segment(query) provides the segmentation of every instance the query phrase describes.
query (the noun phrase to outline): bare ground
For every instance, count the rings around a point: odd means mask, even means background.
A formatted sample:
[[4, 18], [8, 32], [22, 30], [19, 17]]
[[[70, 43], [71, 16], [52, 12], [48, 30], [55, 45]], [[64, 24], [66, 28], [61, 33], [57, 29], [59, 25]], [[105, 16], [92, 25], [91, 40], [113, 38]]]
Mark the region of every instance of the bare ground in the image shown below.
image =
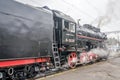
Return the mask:
[[101, 62], [90, 65], [80, 67], [76, 69], [61, 73], [57, 75], [47, 77], [39, 79], [36, 80], [120, 80], [120, 57], [118, 58], [114, 58], [104, 62]]

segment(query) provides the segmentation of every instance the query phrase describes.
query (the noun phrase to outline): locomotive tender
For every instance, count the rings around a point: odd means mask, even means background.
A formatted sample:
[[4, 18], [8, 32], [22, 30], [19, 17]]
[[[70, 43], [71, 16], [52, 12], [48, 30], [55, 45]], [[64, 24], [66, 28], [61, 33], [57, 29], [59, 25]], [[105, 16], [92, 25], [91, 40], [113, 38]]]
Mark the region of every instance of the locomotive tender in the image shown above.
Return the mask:
[[27, 78], [33, 77], [37, 74], [38, 70], [36, 69], [43, 69], [43, 67], [48, 68], [52, 63], [54, 66], [54, 68], [59, 68], [66, 64], [71, 68], [75, 67], [76, 63], [81, 61], [78, 61], [79, 57], [80, 59], [79, 54], [83, 51], [80, 51], [84, 48], [88, 48], [86, 49], [89, 50], [93, 48], [98, 47], [106, 38], [105, 34], [101, 33], [99, 29], [87, 24], [82, 27], [78, 26], [74, 20], [69, 16], [61, 12], [56, 10], [52, 10], [44, 8], [37, 8], [11, 0], [0, 0], [0, 79], [5, 80], [23, 80]]

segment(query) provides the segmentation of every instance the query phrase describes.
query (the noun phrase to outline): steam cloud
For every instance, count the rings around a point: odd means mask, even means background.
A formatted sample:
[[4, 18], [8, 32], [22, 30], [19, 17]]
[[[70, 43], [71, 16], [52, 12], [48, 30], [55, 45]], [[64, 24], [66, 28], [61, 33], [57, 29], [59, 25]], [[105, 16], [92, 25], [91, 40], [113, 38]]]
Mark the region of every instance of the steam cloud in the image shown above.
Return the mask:
[[109, 59], [113, 58], [120, 57], [120, 51], [112, 51], [99, 48], [95, 48], [97, 49], [93, 49], [89, 52], [91, 52], [98, 55], [99, 57], [100, 58], [105, 59]]
[[108, 6], [107, 9], [107, 10], [106, 14], [110, 17], [111, 17], [112, 20], [118, 20], [119, 19], [120, 21], [120, 15], [119, 17], [120, 11], [120, 7], [119, 3], [120, 5], [120, 0], [109, 0], [109, 2], [107, 6]]

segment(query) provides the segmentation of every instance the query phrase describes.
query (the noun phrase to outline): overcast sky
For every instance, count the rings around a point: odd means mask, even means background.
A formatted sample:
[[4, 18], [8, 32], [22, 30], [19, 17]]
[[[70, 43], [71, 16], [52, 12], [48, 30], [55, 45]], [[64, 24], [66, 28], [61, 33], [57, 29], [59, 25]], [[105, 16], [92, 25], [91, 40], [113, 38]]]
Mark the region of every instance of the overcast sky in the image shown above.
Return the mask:
[[48, 6], [49, 8], [59, 10], [69, 15], [75, 19], [76, 22], [78, 20], [76, 19], [81, 19], [80, 23], [83, 24], [87, 23], [91, 24], [95, 26], [98, 26], [98, 23], [101, 21], [100, 27], [104, 32], [120, 30], [119, 25], [120, 27], [120, 18], [119, 16], [120, 12], [120, 8], [119, 3], [120, 5], [120, 0], [16, 0], [23, 3], [35, 6], [43, 7], [41, 6]]

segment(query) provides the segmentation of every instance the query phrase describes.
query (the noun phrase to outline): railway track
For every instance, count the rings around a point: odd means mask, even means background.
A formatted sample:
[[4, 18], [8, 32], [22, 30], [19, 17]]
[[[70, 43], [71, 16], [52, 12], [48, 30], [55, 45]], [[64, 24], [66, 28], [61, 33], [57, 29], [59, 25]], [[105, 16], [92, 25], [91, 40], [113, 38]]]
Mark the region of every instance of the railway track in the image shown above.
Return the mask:
[[79, 69], [79, 70], [83, 70], [87, 68], [89, 68], [93, 65], [97, 65], [95, 64], [99, 65], [104, 63], [105, 62], [107, 61], [105, 60], [101, 60], [103, 61], [92, 63], [94, 64], [89, 64], [91, 63], [84, 65], [79, 65], [75, 67], [77, 68], [71, 69], [66, 69], [64, 68], [59, 70], [53, 71], [48, 71], [45, 73], [40, 73], [40, 75], [37, 75], [35, 78], [29, 79], [26, 80], [39, 80], [37, 79], [41, 80], [45, 80], [45, 78], [48, 78], [60, 75], [71, 72], [75, 71]]

